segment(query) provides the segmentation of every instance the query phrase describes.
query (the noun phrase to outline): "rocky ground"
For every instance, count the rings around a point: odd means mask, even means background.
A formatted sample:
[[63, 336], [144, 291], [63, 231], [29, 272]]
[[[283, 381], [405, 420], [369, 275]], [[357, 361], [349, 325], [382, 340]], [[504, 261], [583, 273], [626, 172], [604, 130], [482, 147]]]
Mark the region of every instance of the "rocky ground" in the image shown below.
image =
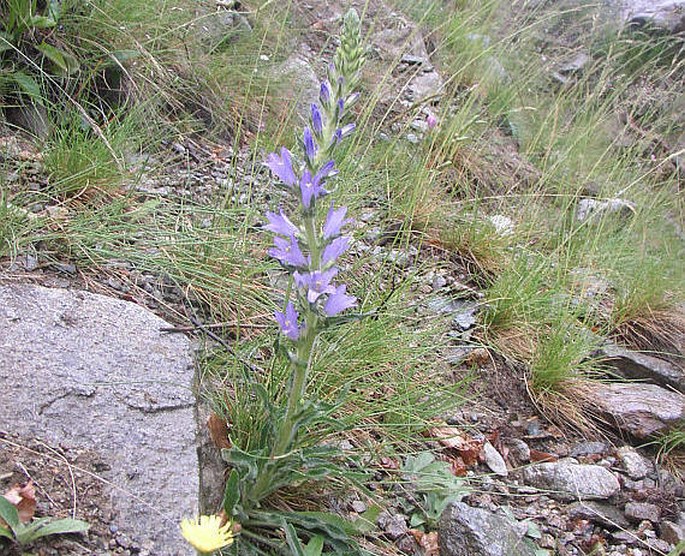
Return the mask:
[[[34, 549], [36, 555], [71, 554], [183, 554], [175, 528], [179, 517], [193, 512], [198, 486], [184, 477], [193, 476], [195, 432], [187, 359], [189, 344], [184, 336], [162, 332], [169, 326], [142, 306], [175, 324], [191, 325], [189, 305], [178, 288], [161, 277], [129, 267], [85, 271], [66, 261], [43, 266], [34, 253], [26, 252], [0, 262], [0, 346], [6, 355], [0, 365], [0, 375], [9, 389], [3, 400], [0, 440], [0, 488], [31, 479], [38, 488], [39, 515], [64, 516], [74, 514], [92, 524], [89, 534], [49, 540]], [[642, 383], [598, 384], [588, 396], [595, 402], [595, 414], [605, 425], [597, 435], [557, 429], [530, 401], [522, 371], [475, 344], [481, 297], [465, 266], [442, 260], [440, 252], [426, 246], [393, 247], [383, 220], [370, 205], [360, 220], [354, 251], [390, 261], [402, 272], [435, 260], [435, 268], [421, 276], [412, 295], [420, 302], [420, 315], [450, 315], [454, 345], [448, 356], [454, 381], [471, 375], [470, 401], [436, 427], [430, 444], [468, 487], [460, 501], [450, 505], [436, 524], [439, 535], [422, 534], [413, 526], [410, 502], [416, 491], [388, 492], [392, 501], [377, 521], [383, 536], [404, 553], [453, 556], [612, 555], [680, 554], [685, 538], [685, 493], [677, 461], [666, 464], [647, 445], [650, 436], [685, 420], [685, 371], [675, 362], [607, 344], [601, 349], [615, 372]], [[153, 197], [180, 196], [200, 202], [212, 199], [220, 187], [240, 204], [261, 203], [268, 194], [268, 177], [246, 170], [253, 153], [214, 149], [197, 140], [169, 144], [163, 155], [166, 174], [147, 177], [135, 186], [139, 194]], [[440, 96], [445, 80], [430, 62], [429, 45], [408, 19], [376, 2], [367, 18], [384, 24], [373, 33], [372, 69], [399, 57], [403, 63], [384, 86], [396, 105], [378, 109], [400, 114], [418, 102]], [[325, 36], [337, 32], [340, 5], [313, 1], [295, 8], [311, 30], [298, 54], [284, 64], [284, 73], [316, 91], [317, 52], [326, 57]], [[31, 144], [13, 135], [2, 139], [14, 164], [16, 183], [42, 184], [41, 156]], [[669, 10], [673, 2], [626, 6], [621, 17], [637, 23], [652, 22], [671, 33], [683, 30], [682, 12]], [[410, 143], [423, 141], [432, 109], [429, 102], [404, 137]], [[352, 517], [365, 511], [365, 503], [355, 500], [340, 509]], [[31, 209], [59, 217], [59, 208], [48, 204]], [[141, 367], [158, 369], [141, 383], [135, 381]], [[106, 295], [118, 301], [78, 293], [79, 289]], [[90, 377], [86, 382], [69, 375], [64, 368]], [[148, 516], [152, 498], [160, 516]], [[167, 358], [170, 367], [149, 365]], [[0, 553], [15, 554], [3, 544]], [[505, 154], [516, 160], [515, 147]]]

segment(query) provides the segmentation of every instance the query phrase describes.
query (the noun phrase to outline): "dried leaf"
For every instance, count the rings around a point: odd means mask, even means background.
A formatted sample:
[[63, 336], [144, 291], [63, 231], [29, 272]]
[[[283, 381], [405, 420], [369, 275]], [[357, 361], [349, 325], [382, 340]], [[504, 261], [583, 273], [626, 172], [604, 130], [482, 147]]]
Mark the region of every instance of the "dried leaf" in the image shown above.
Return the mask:
[[437, 440], [442, 445], [445, 447], [459, 450], [467, 446], [471, 439], [460, 429], [456, 427], [449, 427], [433, 427], [428, 432], [431, 437]]
[[453, 458], [449, 458], [451, 469], [452, 474], [458, 477], [462, 477], [467, 475], [467, 467], [464, 462], [464, 460], [458, 456]]
[[22, 523], [29, 523], [33, 518], [36, 510], [35, 487], [30, 479], [25, 485], [15, 485], [8, 491], [3, 496], [18, 509], [19, 518]]
[[424, 549], [424, 556], [439, 556], [440, 553], [438, 533], [435, 530], [426, 534], [418, 541], [420, 546]]
[[220, 449], [231, 449], [231, 444], [229, 440], [229, 431], [227, 422], [215, 413], [211, 413], [207, 420], [207, 425], [211, 439], [216, 447]]
[[530, 453], [530, 460], [532, 463], [545, 462], [555, 462], [559, 459], [557, 455], [540, 451], [531, 448]]
[[380, 458], [380, 464], [382, 468], [387, 469], [396, 470], [400, 468], [400, 463], [395, 459], [384, 456]]

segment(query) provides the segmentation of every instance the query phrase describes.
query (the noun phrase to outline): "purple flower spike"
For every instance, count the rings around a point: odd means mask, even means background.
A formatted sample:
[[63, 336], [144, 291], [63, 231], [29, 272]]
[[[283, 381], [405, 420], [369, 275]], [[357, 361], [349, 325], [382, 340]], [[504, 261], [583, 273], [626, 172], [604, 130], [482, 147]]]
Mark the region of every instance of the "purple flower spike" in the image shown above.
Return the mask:
[[267, 156], [266, 164], [277, 177], [287, 185], [292, 187], [297, 184], [297, 179], [293, 170], [291, 155], [289, 151], [284, 146], [281, 150], [281, 157], [276, 153], [272, 153]]
[[307, 209], [310, 208], [312, 199], [315, 199], [327, 193], [327, 192], [321, 185], [321, 180], [318, 174], [312, 177], [311, 173], [307, 169], [303, 174], [300, 184], [301, 196], [303, 206]]
[[295, 237], [290, 235], [290, 239], [285, 239], [277, 236], [273, 239], [276, 247], [268, 251], [269, 255], [275, 258], [285, 265], [288, 265], [296, 267], [306, 267], [308, 263], [303, 254]]
[[344, 219], [347, 211], [347, 207], [342, 207], [336, 210], [333, 207], [332, 203], [327, 215], [323, 228], [323, 235], [324, 239], [330, 239], [336, 237], [340, 232], [342, 227], [346, 222]]
[[318, 149], [315, 142], [311, 132], [309, 128], [305, 126], [303, 137], [303, 141], [305, 154], [309, 161], [313, 163]]
[[319, 138], [323, 135], [323, 123], [322, 116], [317, 104], [313, 103], [311, 106], [311, 117], [313, 130], [315, 135]]
[[331, 93], [329, 84], [325, 80], [321, 84], [319, 97], [321, 104], [325, 107], [330, 106], [331, 97]]
[[315, 303], [318, 298], [322, 295], [335, 293], [336, 288], [329, 283], [337, 273], [336, 267], [325, 271], [317, 271], [302, 274], [294, 271], [293, 276], [298, 287], [307, 289], [307, 300], [311, 303]]
[[346, 285], [342, 285], [337, 287], [334, 292], [330, 294], [324, 306], [324, 311], [327, 316], [332, 317], [345, 310], [356, 305], [356, 298], [353, 296], [346, 295]]
[[299, 315], [292, 302], [289, 302], [284, 313], [279, 311], [275, 311], [274, 316], [280, 326], [282, 332], [291, 340], [296, 341], [299, 337], [301, 332], [301, 328], [298, 324]]
[[349, 246], [349, 237], [343, 236], [335, 239], [328, 245], [325, 248], [322, 254], [322, 265], [325, 266], [335, 261]]
[[266, 213], [269, 223], [266, 227], [266, 229], [274, 233], [289, 237], [290, 236], [295, 236], [299, 235], [300, 231], [296, 225], [280, 210], [278, 214], [271, 212]]
[[338, 122], [342, 119], [344, 112], [344, 108], [345, 106], [344, 101], [342, 98], [338, 100], [336, 108], [336, 117]]

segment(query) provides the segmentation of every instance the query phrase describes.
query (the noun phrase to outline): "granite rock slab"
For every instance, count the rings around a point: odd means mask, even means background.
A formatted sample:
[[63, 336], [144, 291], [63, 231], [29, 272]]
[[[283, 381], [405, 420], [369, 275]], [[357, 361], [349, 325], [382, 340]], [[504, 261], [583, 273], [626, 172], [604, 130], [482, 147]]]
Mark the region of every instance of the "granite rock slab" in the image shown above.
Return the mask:
[[168, 323], [144, 308], [132, 303], [82, 291], [51, 289], [33, 285], [9, 284], [0, 286], [0, 381], [4, 388], [0, 414], [1, 428], [12, 433], [34, 436], [54, 444], [89, 448], [97, 451], [108, 464], [101, 477], [109, 486], [118, 522], [111, 524], [150, 553], [172, 556], [193, 554], [178, 532], [180, 518], [197, 513], [198, 497], [198, 474], [197, 470], [193, 351], [190, 341], [185, 336], [160, 332]]

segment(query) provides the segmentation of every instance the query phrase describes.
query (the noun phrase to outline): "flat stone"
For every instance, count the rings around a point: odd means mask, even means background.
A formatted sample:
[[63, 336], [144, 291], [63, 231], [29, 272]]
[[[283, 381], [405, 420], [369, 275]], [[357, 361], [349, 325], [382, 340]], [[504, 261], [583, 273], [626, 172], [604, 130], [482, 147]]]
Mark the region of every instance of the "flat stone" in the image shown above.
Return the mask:
[[682, 524], [669, 521], [664, 521], [660, 523], [660, 535], [663, 540], [674, 545], [676, 545], [685, 540], [685, 528]]
[[624, 21], [631, 25], [648, 28], [652, 28], [658, 31], [666, 32], [674, 34], [685, 31], [685, 0], [622, 0], [622, 14]]
[[40, 437], [49, 442], [97, 450], [111, 468], [101, 474], [111, 486], [111, 498], [118, 515], [114, 524], [124, 537], [141, 546], [152, 546], [151, 553], [173, 556], [194, 554], [180, 536], [178, 525], [181, 518], [197, 513], [198, 495], [198, 476], [195, 434], [192, 349], [187, 337], [159, 332], [168, 323], [136, 304], [86, 292], [46, 288], [32, 285], [9, 284], [0, 286], [0, 375], [4, 390], [3, 402], [0, 406], [0, 421], [9, 432]]
[[444, 91], [444, 82], [439, 73], [434, 71], [417, 74], [411, 81], [408, 87], [410, 95], [410, 100], [414, 102], [420, 102], [430, 100], [436, 102]]
[[611, 504], [595, 501], [585, 501], [583, 502], [575, 502], [568, 507], [568, 515], [575, 519], [583, 519], [591, 521], [609, 530], [625, 529], [629, 527], [629, 523], [625, 517], [624, 513]]
[[494, 447], [491, 443], [486, 441], [483, 446], [483, 450], [485, 462], [489, 469], [494, 473], [499, 476], [505, 477], [508, 476], [508, 470], [505, 461], [501, 455]]
[[685, 417], [685, 399], [682, 394], [666, 390], [656, 385], [636, 383], [598, 383], [593, 386], [593, 400], [600, 417], [620, 431], [628, 434], [638, 439], [645, 439], [653, 435], [667, 432], [672, 427], [682, 422]]
[[685, 371], [665, 360], [652, 356], [628, 350], [614, 344], [607, 344], [599, 350], [598, 355], [604, 358], [606, 363], [622, 376], [629, 379], [645, 379], [663, 386], [670, 386], [685, 394]]
[[608, 449], [607, 443], [596, 441], [587, 441], [575, 445], [571, 450], [570, 455], [572, 457], [598, 455], [602, 455], [606, 453]]
[[635, 211], [635, 204], [629, 201], [621, 199], [609, 199], [605, 201], [589, 198], [583, 198], [578, 203], [576, 217], [579, 222], [585, 222], [591, 218], [594, 219], [600, 218], [605, 213], [621, 215], [624, 219], [633, 215]]
[[625, 504], [624, 513], [629, 520], [635, 523], [639, 523], [645, 520], [649, 521], [655, 524], [659, 522], [661, 515], [661, 509], [654, 504], [639, 502], [629, 502]]
[[540, 463], [524, 469], [523, 477], [526, 484], [549, 491], [549, 496], [562, 500], [577, 500], [606, 499], [619, 492], [620, 488], [619, 482], [613, 473], [601, 466], [580, 464], [574, 459], [564, 459], [557, 462]]
[[628, 475], [631, 479], [636, 480], [642, 479], [648, 475], [654, 472], [654, 465], [650, 460], [640, 454], [634, 448], [627, 446], [617, 449], [617, 455]]
[[461, 502], [456, 502], [449, 505], [442, 514], [439, 523], [440, 556], [535, 556], [535, 551], [531, 543], [527, 542], [514, 524], [504, 517], [483, 509], [471, 507]]

